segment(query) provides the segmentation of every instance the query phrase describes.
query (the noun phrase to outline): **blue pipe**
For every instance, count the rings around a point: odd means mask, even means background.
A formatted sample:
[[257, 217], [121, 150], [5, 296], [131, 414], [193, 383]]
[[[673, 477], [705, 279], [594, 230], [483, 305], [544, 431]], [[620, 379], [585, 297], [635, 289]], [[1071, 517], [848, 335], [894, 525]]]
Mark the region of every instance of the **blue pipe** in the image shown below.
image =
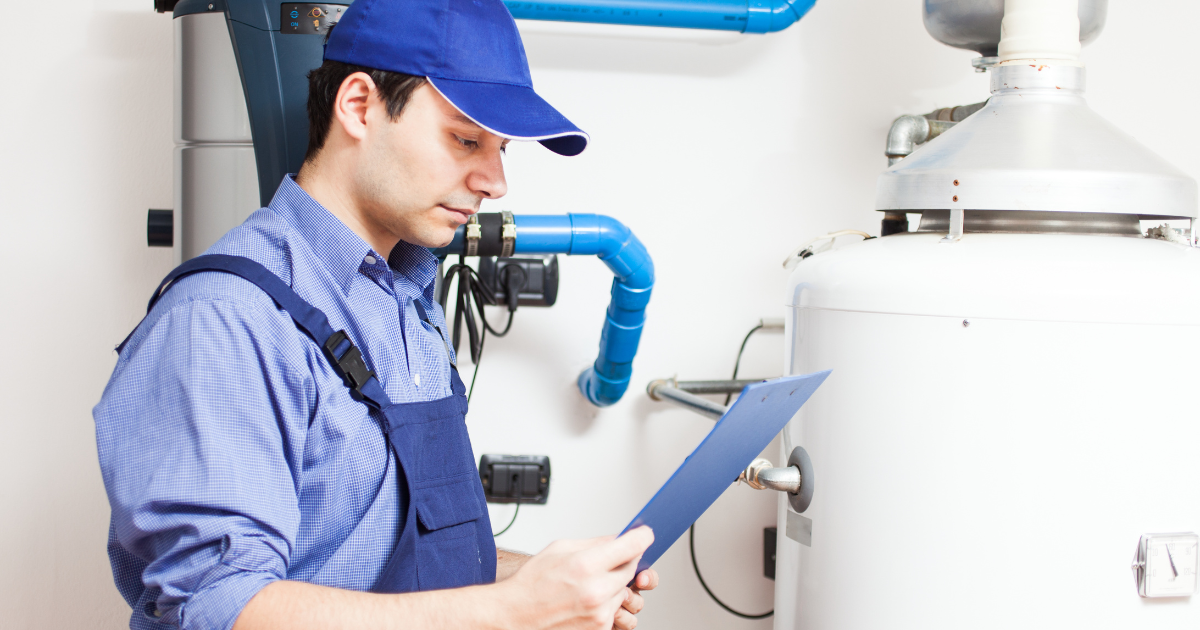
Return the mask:
[[781, 31], [801, 19], [812, 7], [816, 0], [565, 0], [554, 2], [529, 2], [517, 0], [506, 0], [505, 4], [514, 18], [523, 19], [685, 28], [760, 33]]
[[[611, 217], [593, 214], [570, 214], [566, 215], [514, 215], [516, 234], [514, 253], [537, 254], [597, 255], [615, 275], [611, 290], [611, 299], [601, 336], [599, 354], [594, 364], [579, 376], [578, 385], [585, 397], [595, 406], [608, 406], [620, 400], [627, 388], [631, 378], [633, 358], [636, 354], [654, 281], [654, 268], [652, 260], [646, 249], [629, 228]], [[450, 246], [434, 251], [440, 256], [462, 253], [465, 229], [459, 227]]]

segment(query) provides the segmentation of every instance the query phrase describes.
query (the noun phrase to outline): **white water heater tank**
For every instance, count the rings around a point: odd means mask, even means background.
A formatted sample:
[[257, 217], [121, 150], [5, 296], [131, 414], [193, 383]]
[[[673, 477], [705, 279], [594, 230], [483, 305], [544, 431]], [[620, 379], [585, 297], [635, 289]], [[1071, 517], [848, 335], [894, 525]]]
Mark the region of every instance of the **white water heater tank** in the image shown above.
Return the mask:
[[[1200, 368], [1194, 349], [1200, 326], [1200, 250], [1184, 244], [1120, 235], [969, 233], [957, 242], [942, 242], [945, 232], [904, 233], [866, 241], [808, 257], [794, 269], [787, 292], [787, 374], [833, 369], [831, 377], [785, 431], [785, 449], [803, 445], [811, 457], [816, 485], [812, 505], [800, 516], [781, 501], [777, 558], [775, 629], [836, 630], [1003, 628], [1200, 629], [1200, 597], [1143, 598], [1132, 565], [1143, 535], [1200, 531], [1200, 415], [1195, 404]], [[1195, 548], [1175, 547], [1178, 571], [1195, 579]]]

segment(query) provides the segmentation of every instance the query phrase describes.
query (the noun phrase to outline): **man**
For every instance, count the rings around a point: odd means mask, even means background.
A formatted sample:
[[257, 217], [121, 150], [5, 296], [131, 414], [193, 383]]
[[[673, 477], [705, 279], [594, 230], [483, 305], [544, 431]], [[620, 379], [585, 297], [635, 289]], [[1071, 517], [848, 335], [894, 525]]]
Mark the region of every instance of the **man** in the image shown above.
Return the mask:
[[437, 261], [426, 248], [443, 246], [485, 199], [499, 198], [507, 192], [501, 156], [509, 139], [537, 140], [555, 152], [573, 156], [583, 150], [588, 137], [534, 93], [516, 26], [499, 0], [357, 0], [329, 36], [324, 65], [310, 75], [310, 149], [298, 177], [285, 177], [272, 203], [164, 280], [147, 317], [121, 346], [114, 374], [94, 412], [101, 466], [112, 509], [109, 551], [118, 588], [133, 608], [131, 628], [274, 628], [633, 628], [643, 603], [639, 591], [657, 586], [652, 569], [635, 575], [637, 561], [654, 537], [645, 527], [618, 538], [555, 542], [534, 557], [496, 550], [463, 418], [467, 403], [432, 292]]

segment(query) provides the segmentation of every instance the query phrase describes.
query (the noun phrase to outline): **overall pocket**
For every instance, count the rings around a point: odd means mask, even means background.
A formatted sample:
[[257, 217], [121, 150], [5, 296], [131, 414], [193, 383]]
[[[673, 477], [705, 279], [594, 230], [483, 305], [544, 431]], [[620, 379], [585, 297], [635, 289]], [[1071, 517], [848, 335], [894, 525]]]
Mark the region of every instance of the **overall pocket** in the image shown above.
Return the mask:
[[474, 585], [482, 582], [482, 564], [477, 528], [486, 523], [486, 513], [477, 496], [474, 485], [479, 483], [478, 477], [473, 476], [437, 486], [422, 488], [415, 492], [414, 499], [418, 522], [418, 537], [416, 542], [417, 578], [419, 589], [423, 591]]
[[413, 426], [413, 457], [414, 470], [406, 470], [417, 486], [437, 485], [462, 477], [479, 477], [468, 432], [464, 419], [460, 416], [438, 419]]

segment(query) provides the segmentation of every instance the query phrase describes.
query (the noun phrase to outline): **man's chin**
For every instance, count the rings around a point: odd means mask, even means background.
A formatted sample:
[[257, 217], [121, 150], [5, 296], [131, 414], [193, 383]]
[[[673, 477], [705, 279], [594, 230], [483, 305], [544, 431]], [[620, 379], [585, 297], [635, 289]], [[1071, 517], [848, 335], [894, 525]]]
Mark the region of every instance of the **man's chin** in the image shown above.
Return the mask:
[[432, 227], [422, 234], [416, 235], [412, 244], [432, 249], [436, 249], [445, 247], [451, 244], [458, 226], [456, 225], [443, 226]]

